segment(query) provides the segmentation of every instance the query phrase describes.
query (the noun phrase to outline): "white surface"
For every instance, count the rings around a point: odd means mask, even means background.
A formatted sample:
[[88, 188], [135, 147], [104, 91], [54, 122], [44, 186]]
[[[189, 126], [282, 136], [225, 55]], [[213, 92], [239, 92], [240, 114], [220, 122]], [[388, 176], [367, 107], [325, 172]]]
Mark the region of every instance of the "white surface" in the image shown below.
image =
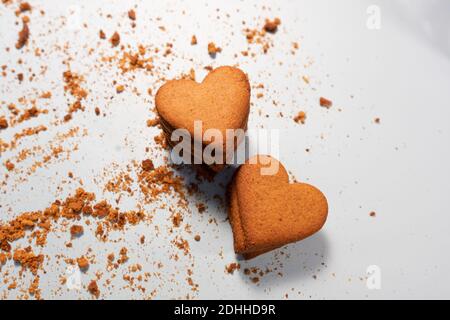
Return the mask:
[[[85, 74], [90, 91], [90, 105], [100, 104], [109, 114], [94, 128], [88, 125], [97, 118], [77, 113], [74, 124], [89, 128], [89, 136], [78, 141], [80, 147], [68, 160], [38, 171], [26, 182], [1, 188], [0, 203], [13, 211], [2, 210], [0, 220], [5, 221], [21, 211], [45, 208], [55, 197], [73, 193], [74, 185], [57, 193], [58, 181], [64, 180], [68, 167], [85, 181], [85, 189], [101, 195], [101, 186], [96, 186], [93, 178], [113, 162], [125, 165], [133, 159], [146, 159], [144, 148], [152, 138], [145, 126], [145, 119], [152, 118], [150, 99], [136, 96], [129, 90], [110, 101], [104, 91], [115, 95], [109, 71], [90, 71], [94, 58], [87, 55], [83, 45], [96, 47], [98, 29], [102, 28], [109, 34], [117, 28], [126, 44], [173, 42], [176, 55], [171, 69], [163, 74], [170, 79], [194, 67], [200, 80], [204, 75], [203, 65], [237, 64], [248, 74], [253, 85], [264, 83], [264, 99], [255, 99], [257, 90], [253, 90], [253, 109], [248, 126], [281, 129], [280, 159], [298, 180], [310, 182], [320, 188], [328, 198], [330, 209], [328, 221], [322, 231], [310, 238], [287, 248], [288, 257], [273, 253], [242, 264], [241, 272], [230, 275], [224, 274], [224, 266], [235, 260], [231, 232], [224, 209], [208, 202], [208, 212], [201, 217], [194, 211], [187, 219], [195, 233], [203, 235], [200, 243], [190, 241], [192, 258], [182, 257], [183, 263], [195, 262], [193, 279], [199, 286], [199, 293], [190, 293], [194, 298], [219, 298], [282, 299], [287, 292], [290, 298], [450, 298], [449, 271], [450, 220], [448, 196], [450, 188], [450, 125], [450, 26], [449, 1], [278, 1], [263, 8], [263, 2], [218, 1], [179, 3], [172, 1], [144, 2], [139, 4], [136, 35], [131, 33], [126, 13], [133, 5], [121, 1], [80, 1], [81, 20], [88, 23], [90, 29], [75, 31], [60, 25], [61, 19], [50, 19], [67, 14], [69, 2], [45, 1], [39, 6], [45, 9], [47, 17], [39, 19], [38, 11], [32, 14], [32, 34], [48, 29], [50, 20], [53, 33], [41, 38], [44, 44], [59, 44], [69, 39], [74, 58], [71, 69]], [[140, 262], [148, 269], [154, 268], [152, 262], [167, 259], [168, 238], [152, 236], [154, 226], [139, 225], [123, 236], [123, 242], [132, 246], [143, 232], [152, 241], [144, 248], [136, 246], [130, 255], [130, 262]], [[279, 32], [271, 37], [274, 44], [266, 56], [260, 53], [258, 46], [251, 46], [258, 56], [254, 59], [242, 57], [239, 52], [247, 48], [241, 20], [245, 20], [250, 28], [261, 26], [265, 17], [277, 17], [282, 21]], [[52, 80], [59, 84], [64, 68], [60, 62], [67, 56], [56, 51], [46, 63], [50, 63], [49, 72], [40, 81], [11, 88], [11, 79], [0, 78], [1, 101], [12, 101], [34, 88], [47, 91]], [[12, 65], [21, 55], [13, 48], [18, 33], [10, 31], [16, 19], [11, 8], [0, 10], [0, 62]], [[153, 278], [146, 286], [150, 289], [159, 286], [157, 298], [184, 297], [188, 292], [183, 271], [176, 277], [180, 282], [164, 282], [173, 269], [184, 268], [169, 260], [160, 278]], [[105, 258], [98, 252], [118, 251], [122, 245], [101, 244], [86, 234], [77, 243], [71, 255], [75, 256], [91, 245], [100, 260]], [[258, 285], [251, 283], [242, 271], [247, 266], [280, 267], [282, 278], [275, 271], [263, 277]], [[44, 298], [51, 298], [59, 275], [64, 273], [63, 265], [44, 274], [41, 283]], [[381, 290], [369, 290], [366, 285], [366, 268], [375, 264], [381, 268]], [[381, 11], [381, 30], [368, 30], [366, 9], [371, 5], [378, 5]], [[131, 85], [144, 89], [159, 85], [154, 78], [139, 72]], [[104, 298], [142, 298], [138, 292], [114, 290], [104, 292]], [[214, 41], [224, 49], [213, 61], [206, 53], [207, 41]], [[86, 292], [69, 291], [63, 288], [56, 296], [66, 298], [89, 297]], [[291, 118], [300, 110], [306, 110], [308, 118], [305, 125], [297, 125]], [[64, 250], [64, 238], [51, 240], [48, 252]], [[335, 105], [329, 110], [317, 106], [320, 95], [332, 99]], [[52, 99], [53, 107], [66, 102], [61, 89]], [[154, 224], [167, 224], [168, 213], [160, 210]], [[98, 45], [100, 51], [110, 54], [114, 51], [105, 42]], [[295, 55], [290, 54], [292, 41], [300, 42], [300, 48]], [[94, 276], [96, 265], [82, 279], [84, 285]], [[200, 44], [195, 47], [189, 45], [191, 34], [196, 34]], [[28, 53], [30, 65], [40, 66], [41, 62]], [[285, 118], [265, 118], [264, 114], [276, 115], [281, 110]], [[113, 18], [98, 17], [98, 7], [104, 13], [111, 13]], [[208, 224], [208, 217], [217, 217], [218, 226]], [[308, 86], [300, 79], [305, 74], [312, 79]], [[167, 33], [159, 32], [156, 25], [165, 25]], [[0, 132], [7, 141], [12, 132]], [[13, 47], [10, 54], [4, 52], [5, 46]], [[374, 124], [374, 117], [380, 117], [381, 125]], [[376, 218], [369, 217], [370, 211], [376, 211]], [[27, 202], [17, 200], [25, 194]], [[303, 65], [313, 59], [311, 67]], [[126, 136], [129, 146], [122, 145]], [[51, 137], [51, 131], [41, 137]]]

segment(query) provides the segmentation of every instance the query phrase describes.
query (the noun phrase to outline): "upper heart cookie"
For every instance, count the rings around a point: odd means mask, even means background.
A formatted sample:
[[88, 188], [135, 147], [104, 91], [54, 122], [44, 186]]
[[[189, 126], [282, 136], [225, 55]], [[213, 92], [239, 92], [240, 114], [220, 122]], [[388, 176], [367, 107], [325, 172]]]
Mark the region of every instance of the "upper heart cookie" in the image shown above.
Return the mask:
[[211, 71], [205, 78], [201, 84], [188, 79], [174, 80], [166, 82], [158, 91], [155, 98], [156, 107], [157, 111], [162, 119], [170, 128], [170, 130], [181, 128], [187, 129], [193, 138], [194, 121], [201, 120], [202, 124], [203, 132], [208, 129], [219, 129], [225, 138], [225, 129], [246, 129], [249, 111], [250, 99], [250, 87], [248, 79], [244, 72], [239, 69], [228, 66], [224, 66]]
[[[320, 230], [326, 220], [328, 212], [327, 200], [320, 190], [306, 183], [289, 183], [289, 177], [283, 166], [275, 159], [268, 156], [259, 156], [249, 160], [238, 169], [230, 185], [229, 194], [230, 198], [229, 217], [233, 231], [235, 252], [242, 254], [248, 259], [282, 246], [305, 238]], [[261, 169], [267, 161], [276, 161], [272, 164], [277, 164], [279, 169], [275, 175], [261, 175]]]

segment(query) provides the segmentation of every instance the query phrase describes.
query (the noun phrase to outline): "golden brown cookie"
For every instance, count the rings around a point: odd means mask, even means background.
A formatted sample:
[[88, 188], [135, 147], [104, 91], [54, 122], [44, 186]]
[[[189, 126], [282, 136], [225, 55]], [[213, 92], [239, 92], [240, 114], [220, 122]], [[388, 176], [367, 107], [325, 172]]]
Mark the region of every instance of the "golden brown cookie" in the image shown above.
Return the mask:
[[[327, 200], [320, 190], [306, 183], [289, 183], [289, 177], [284, 167], [275, 159], [268, 156], [258, 156], [261, 161], [255, 164], [251, 164], [256, 158], [249, 160], [237, 170], [229, 187], [229, 217], [233, 232], [235, 253], [243, 254], [246, 260], [266, 252], [305, 238], [320, 230], [326, 220], [328, 212]], [[261, 169], [268, 160], [275, 161], [279, 166], [278, 172], [273, 175], [261, 175]]]
[[[194, 139], [194, 121], [198, 120], [202, 121], [202, 135], [208, 129], [216, 129], [220, 131], [224, 139], [223, 152], [225, 152], [225, 145], [226, 129], [241, 129], [246, 130], [250, 103], [250, 86], [247, 76], [239, 69], [227, 65], [213, 70], [206, 76], [201, 84], [189, 79], [172, 80], [165, 83], [158, 91], [155, 98], [156, 109], [161, 119], [161, 123], [166, 135], [170, 136], [174, 129], [187, 129]], [[202, 140], [202, 146], [207, 146], [211, 142]], [[213, 166], [215, 170], [219, 170], [224, 166]]]

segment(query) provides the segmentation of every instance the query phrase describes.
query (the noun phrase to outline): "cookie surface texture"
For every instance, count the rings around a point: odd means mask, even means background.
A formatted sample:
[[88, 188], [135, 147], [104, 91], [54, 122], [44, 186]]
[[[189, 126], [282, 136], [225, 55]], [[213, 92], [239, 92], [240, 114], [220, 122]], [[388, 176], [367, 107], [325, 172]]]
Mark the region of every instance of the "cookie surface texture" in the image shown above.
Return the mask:
[[237, 170], [229, 187], [229, 217], [233, 232], [235, 252], [244, 255], [248, 259], [296, 241], [301, 240], [313, 234], [322, 228], [326, 220], [328, 212], [328, 203], [322, 192], [313, 186], [305, 183], [289, 183], [288, 174], [282, 164], [275, 159], [267, 156], [258, 156], [265, 161], [277, 161], [279, 170], [274, 175], [262, 175], [260, 170], [263, 166], [259, 160], [254, 165], [250, 159]]

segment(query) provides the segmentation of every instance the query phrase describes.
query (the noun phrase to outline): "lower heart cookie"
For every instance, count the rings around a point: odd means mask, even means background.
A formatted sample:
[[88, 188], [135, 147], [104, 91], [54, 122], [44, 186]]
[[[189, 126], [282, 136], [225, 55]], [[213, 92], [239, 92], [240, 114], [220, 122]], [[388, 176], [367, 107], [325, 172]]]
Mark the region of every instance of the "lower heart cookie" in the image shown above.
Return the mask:
[[[243, 254], [246, 260], [293, 242], [301, 240], [313, 234], [322, 228], [326, 220], [328, 212], [328, 203], [322, 192], [313, 186], [305, 183], [289, 183], [289, 176], [282, 164], [272, 157], [260, 155], [249, 160], [237, 170], [229, 187], [229, 217], [233, 232], [235, 253]], [[278, 165], [278, 170], [272, 174], [264, 175], [262, 170], [267, 162]]]

